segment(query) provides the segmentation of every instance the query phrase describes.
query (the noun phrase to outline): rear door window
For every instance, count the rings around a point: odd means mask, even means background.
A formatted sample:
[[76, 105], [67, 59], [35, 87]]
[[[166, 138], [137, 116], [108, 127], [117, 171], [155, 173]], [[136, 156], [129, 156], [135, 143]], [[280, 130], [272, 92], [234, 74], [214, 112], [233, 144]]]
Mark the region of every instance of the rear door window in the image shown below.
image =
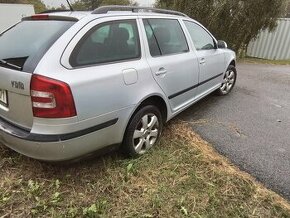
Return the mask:
[[119, 61], [123, 61], [133, 59], [140, 58], [141, 54], [140, 47], [140, 43], [138, 31], [137, 24], [135, 20], [121, 20], [117, 21], [113, 21], [104, 23], [96, 26], [86, 33], [85, 35], [79, 42], [74, 49], [70, 57], [70, 63], [72, 67], [77, 67], [91, 65], [114, 62]]
[[155, 56], [175, 54], [188, 52], [189, 48], [183, 31], [181, 26], [177, 20], [173, 19], [157, 19], [145, 19], [143, 20], [145, 28], [151, 55], [154, 57]]
[[36, 66], [40, 60], [47, 51], [58, 38], [76, 22], [71, 21], [49, 20], [27, 20], [17, 24], [0, 35], [0, 61], [0, 66], [14, 69], [13, 65], [28, 72], [33, 71]]

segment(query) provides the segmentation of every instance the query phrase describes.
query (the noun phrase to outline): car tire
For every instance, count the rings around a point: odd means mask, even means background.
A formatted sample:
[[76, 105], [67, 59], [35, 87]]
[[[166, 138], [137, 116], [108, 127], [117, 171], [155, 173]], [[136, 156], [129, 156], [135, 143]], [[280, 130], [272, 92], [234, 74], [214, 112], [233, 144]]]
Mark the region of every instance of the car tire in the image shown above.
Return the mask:
[[222, 83], [220, 88], [216, 91], [216, 94], [220, 96], [228, 95], [231, 92], [235, 85], [237, 77], [237, 71], [235, 67], [236, 66], [230, 65], [227, 70], [224, 76], [223, 83]]
[[159, 140], [163, 127], [163, 123], [162, 116], [159, 109], [153, 105], [148, 105], [143, 107], [134, 114], [131, 119], [126, 130], [122, 146], [122, 150], [126, 156], [135, 158], [143, 155], [155, 145]]

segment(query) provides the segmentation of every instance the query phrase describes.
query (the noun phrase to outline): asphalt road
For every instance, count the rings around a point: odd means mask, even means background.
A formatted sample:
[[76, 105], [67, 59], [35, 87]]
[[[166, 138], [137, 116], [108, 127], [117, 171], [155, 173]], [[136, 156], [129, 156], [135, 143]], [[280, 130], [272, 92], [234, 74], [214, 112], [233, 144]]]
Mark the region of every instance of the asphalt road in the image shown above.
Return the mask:
[[268, 187], [277, 192], [290, 200], [290, 66], [281, 66], [254, 64], [238, 64], [238, 80], [235, 88], [230, 95], [223, 97], [211, 95], [193, 106], [177, 117], [179, 119], [190, 121], [193, 129], [196, 132], [213, 145], [217, 151], [229, 158], [233, 163], [254, 176]]

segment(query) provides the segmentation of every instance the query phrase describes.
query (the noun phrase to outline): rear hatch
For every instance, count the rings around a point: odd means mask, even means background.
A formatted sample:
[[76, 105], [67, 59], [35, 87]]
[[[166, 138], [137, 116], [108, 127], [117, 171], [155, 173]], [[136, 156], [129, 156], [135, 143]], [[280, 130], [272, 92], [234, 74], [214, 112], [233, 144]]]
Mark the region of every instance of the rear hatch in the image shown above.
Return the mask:
[[30, 86], [32, 75], [36, 67], [43, 56], [59, 37], [65, 32], [74, 24], [76, 20], [70, 20], [66, 18], [56, 17], [50, 17], [47, 15], [37, 15], [23, 19], [22, 21], [1, 34], [0, 35], [0, 119], [3, 119], [15, 125], [30, 130], [33, 123], [33, 114], [32, 103], [30, 95]]

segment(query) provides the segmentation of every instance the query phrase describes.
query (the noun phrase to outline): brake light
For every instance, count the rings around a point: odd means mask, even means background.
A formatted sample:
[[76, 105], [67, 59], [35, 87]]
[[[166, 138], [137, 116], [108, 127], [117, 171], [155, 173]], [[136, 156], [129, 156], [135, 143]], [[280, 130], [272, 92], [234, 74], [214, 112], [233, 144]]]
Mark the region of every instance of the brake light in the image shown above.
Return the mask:
[[33, 111], [33, 115], [36, 117], [45, 118], [66, 118], [76, 116], [76, 111], [74, 101], [70, 87], [66, 83], [39, 75], [33, 75], [31, 82], [31, 95]]
[[43, 14], [39, 14], [35, 15], [32, 15], [31, 18], [33, 20], [48, 20], [49, 19], [49, 15]]

